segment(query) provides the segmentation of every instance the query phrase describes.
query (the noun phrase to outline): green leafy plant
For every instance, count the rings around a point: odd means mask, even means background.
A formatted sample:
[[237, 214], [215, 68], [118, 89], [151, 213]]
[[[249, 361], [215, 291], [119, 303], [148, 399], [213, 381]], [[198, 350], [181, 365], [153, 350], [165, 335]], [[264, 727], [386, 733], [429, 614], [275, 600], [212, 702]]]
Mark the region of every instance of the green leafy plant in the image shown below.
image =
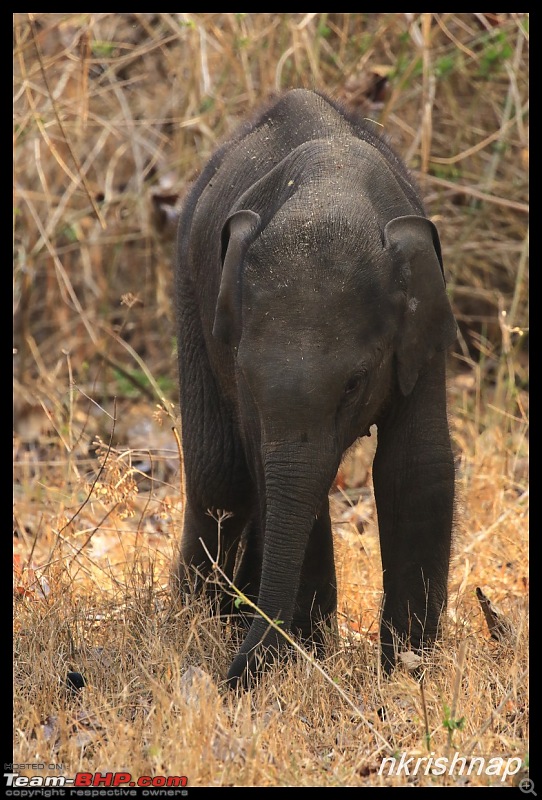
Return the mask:
[[504, 31], [499, 30], [484, 37], [483, 48], [478, 67], [478, 74], [482, 77], [486, 78], [503, 66], [504, 62], [512, 56], [513, 49]]
[[92, 52], [95, 57], [102, 58], [111, 57], [116, 49], [117, 45], [113, 42], [101, 40], [94, 40], [91, 44], [91, 48]]

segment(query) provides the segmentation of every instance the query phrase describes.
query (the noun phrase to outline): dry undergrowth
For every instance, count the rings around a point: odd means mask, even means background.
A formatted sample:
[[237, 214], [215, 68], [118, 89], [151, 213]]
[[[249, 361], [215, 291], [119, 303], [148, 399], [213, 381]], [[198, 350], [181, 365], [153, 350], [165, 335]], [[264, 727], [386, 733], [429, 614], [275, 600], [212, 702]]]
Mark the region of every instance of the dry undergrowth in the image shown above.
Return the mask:
[[[380, 777], [377, 770], [384, 756], [486, 756], [527, 759], [527, 568], [526, 563], [527, 489], [521, 425], [506, 444], [495, 426], [477, 439], [477, 453], [462, 452], [458, 483], [460, 500], [445, 638], [428, 667], [423, 686], [402, 666], [388, 682], [378, 676], [377, 619], [381, 585], [375, 514], [368, 483], [352, 490], [347, 469], [333, 503], [340, 584], [339, 645], [333, 644], [321, 665], [330, 680], [301, 658], [267, 674], [258, 688], [239, 698], [220, 685], [236, 645], [235, 631], [209, 617], [201, 603], [185, 609], [171, 602], [167, 576], [182, 512], [177, 486], [148, 482], [130, 463], [130, 456], [102, 445], [98, 454], [103, 470], [74, 476], [56, 444], [57, 459], [43, 465], [27, 458], [28, 483], [19, 485], [26, 501], [15, 544], [15, 763], [62, 763], [64, 773], [128, 770], [133, 775], [187, 775], [190, 785], [405, 785], [486, 784], [499, 778], [480, 775]], [[498, 605], [513, 631], [509, 640], [493, 641], [474, 592], [478, 586]], [[75, 702], [68, 697], [64, 684], [69, 669], [81, 672], [89, 683]], [[455, 438], [469, 437], [468, 426], [456, 426]], [[33, 505], [40, 510], [39, 522], [26, 513]], [[47, 469], [48, 485], [40, 477]]]
[[[499, 785], [503, 769], [480, 774], [472, 757], [511, 759], [507, 786], [525, 777], [528, 763], [528, 440], [527, 297], [528, 17], [523, 14], [16, 14], [14, 19], [15, 129], [14, 275], [15, 279], [14, 576], [14, 764], [62, 764], [55, 774], [127, 771], [133, 776], [186, 775], [190, 786], [248, 786]], [[440, 230], [451, 296], [462, 332], [457, 350], [450, 355], [449, 406], [458, 477], [457, 520], [445, 636], [420, 682], [404, 665], [386, 682], [378, 673], [377, 632], [381, 578], [376, 520], [366, 453], [361, 447], [342, 469], [332, 497], [340, 588], [339, 635], [319, 669], [301, 656], [270, 671], [255, 689], [237, 697], [221, 684], [236, 643], [236, 631], [210, 617], [200, 603], [184, 609], [172, 602], [167, 577], [182, 518], [182, 489], [171, 402], [176, 401], [168, 221], [186, 186], [219, 138], [272, 88], [314, 84], [354, 103], [383, 124], [422, 182], [428, 207]], [[383, 757], [435, 758], [465, 757], [448, 776], [408, 762], [400, 775], [378, 774]], [[475, 591], [478, 587], [496, 606], [509, 634], [493, 640]], [[75, 696], [64, 685], [68, 671], [81, 672], [88, 684]], [[27, 768], [23, 775], [52, 774]]]

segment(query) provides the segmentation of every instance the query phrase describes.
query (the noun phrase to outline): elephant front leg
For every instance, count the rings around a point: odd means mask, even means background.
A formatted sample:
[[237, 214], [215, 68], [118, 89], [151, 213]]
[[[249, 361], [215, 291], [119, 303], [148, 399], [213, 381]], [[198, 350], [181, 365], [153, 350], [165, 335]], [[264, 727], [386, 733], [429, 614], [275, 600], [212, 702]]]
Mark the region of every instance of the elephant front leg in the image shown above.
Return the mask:
[[439, 635], [442, 616], [446, 608], [454, 497], [454, 467], [446, 413], [443, 355], [438, 355], [431, 371], [420, 377], [411, 394], [406, 397], [400, 397], [378, 428], [378, 445], [373, 470], [380, 536], [384, 595], [380, 630], [383, 668], [388, 672], [395, 666], [398, 649], [407, 647], [419, 652], [430, 646]]
[[[261, 567], [263, 555], [263, 538], [261, 526], [255, 519], [251, 519], [246, 526], [240, 543], [236, 561], [236, 569], [233, 582], [236, 589], [243, 593], [252, 603], [257, 604], [261, 575]], [[225, 614], [236, 618], [245, 626], [250, 626], [253, 616], [252, 610], [245, 604], [236, 602], [238, 596], [229, 588], [224, 594], [222, 603]]]
[[293, 630], [308, 644], [316, 646], [317, 652], [321, 655], [325, 637], [325, 631], [333, 626], [337, 605], [337, 585], [334, 558], [333, 542], [328, 499], [324, 504], [313, 525], [305, 555], [292, 625]]

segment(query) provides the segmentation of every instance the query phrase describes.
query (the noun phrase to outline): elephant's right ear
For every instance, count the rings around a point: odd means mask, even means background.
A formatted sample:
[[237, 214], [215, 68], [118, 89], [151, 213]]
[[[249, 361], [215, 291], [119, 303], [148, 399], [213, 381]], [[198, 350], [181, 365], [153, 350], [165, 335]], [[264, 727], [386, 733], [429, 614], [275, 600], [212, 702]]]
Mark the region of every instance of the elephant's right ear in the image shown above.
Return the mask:
[[241, 327], [242, 265], [248, 249], [260, 231], [261, 220], [259, 215], [249, 210], [239, 210], [231, 215], [226, 221], [222, 230], [222, 260], [223, 266], [221, 283], [216, 307], [213, 334], [215, 338], [227, 345], [236, 346], [240, 340]]

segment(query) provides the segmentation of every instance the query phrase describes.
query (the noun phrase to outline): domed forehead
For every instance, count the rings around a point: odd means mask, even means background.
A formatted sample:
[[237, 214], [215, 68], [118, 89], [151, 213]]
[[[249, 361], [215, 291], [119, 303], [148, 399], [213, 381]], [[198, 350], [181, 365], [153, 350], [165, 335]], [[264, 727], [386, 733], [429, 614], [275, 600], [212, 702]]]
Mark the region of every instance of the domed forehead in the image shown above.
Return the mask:
[[355, 353], [360, 345], [386, 339], [393, 327], [390, 322], [391, 299], [385, 276], [386, 270], [366, 255], [355, 254], [355, 258], [342, 251], [339, 258], [333, 248], [324, 253], [319, 249], [301, 247], [290, 252], [286, 250], [275, 256], [269, 254], [265, 265], [252, 262], [252, 268], [245, 273], [243, 281], [243, 327], [248, 339], [259, 340], [262, 346], [274, 346], [283, 339], [293, 346], [295, 342], [301, 351], [317, 350], [335, 352], [348, 344]]
[[323, 291], [330, 295], [359, 290], [364, 287], [383, 290], [386, 282], [388, 255], [384, 248], [381, 229], [369, 203], [359, 198], [349, 202], [328, 197], [328, 202], [303, 203], [301, 198], [295, 197], [284, 205], [250, 248], [244, 271], [246, 281], [256, 289], [283, 288], [297, 286], [300, 290]]

